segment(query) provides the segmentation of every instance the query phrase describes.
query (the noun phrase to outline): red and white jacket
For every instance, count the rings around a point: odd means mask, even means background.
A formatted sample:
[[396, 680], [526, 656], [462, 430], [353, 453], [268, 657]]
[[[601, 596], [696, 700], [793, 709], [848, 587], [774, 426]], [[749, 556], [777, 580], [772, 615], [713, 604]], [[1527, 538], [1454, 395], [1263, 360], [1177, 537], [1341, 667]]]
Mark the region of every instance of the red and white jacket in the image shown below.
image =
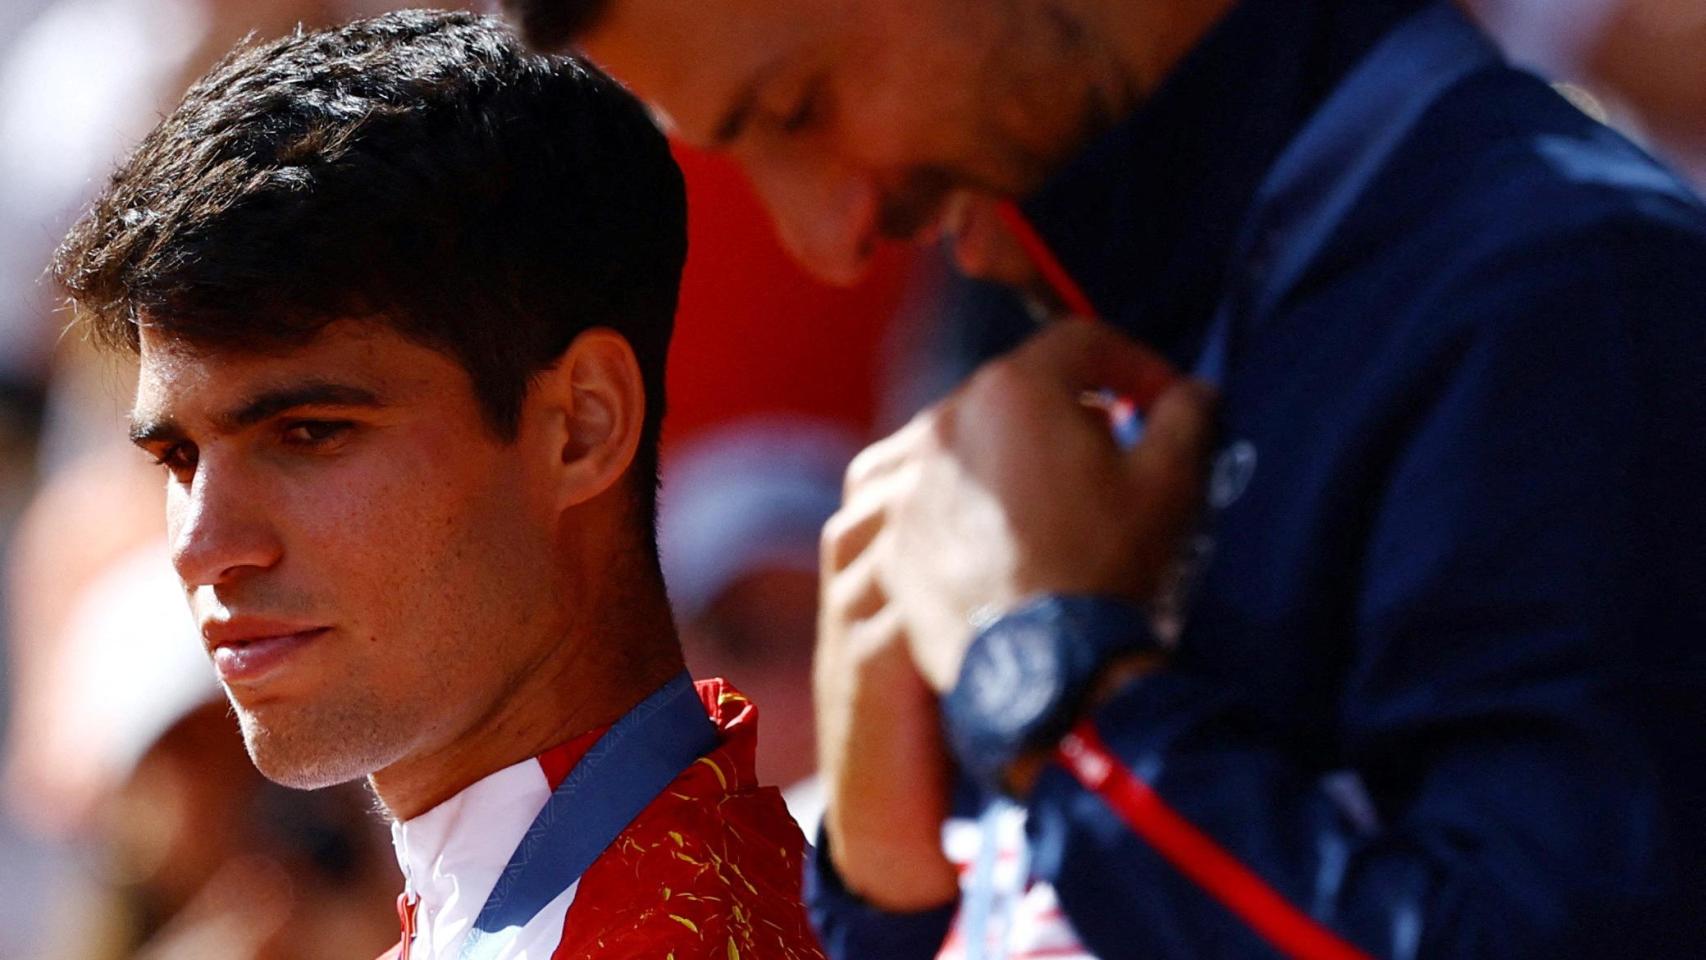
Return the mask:
[[[719, 732], [722, 744], [681, 773], [617, 838], [585, 873], [521, 928], [502, 954], [505, 960], [621, 960], [625, 958], [822, 960], [799, 898], [804, 839], [774, 788], [758, 786], [754, 773], [757, 708], [720, 679], [697, 683], [701, 700]], [[405, 938], [381, 960], [455, 960], [475, 920], [512, 853], [552, 793], [601, 734], [601, 729], [486, 777], [426, 813], [392, 827], [406, 888], [399, 902]]]

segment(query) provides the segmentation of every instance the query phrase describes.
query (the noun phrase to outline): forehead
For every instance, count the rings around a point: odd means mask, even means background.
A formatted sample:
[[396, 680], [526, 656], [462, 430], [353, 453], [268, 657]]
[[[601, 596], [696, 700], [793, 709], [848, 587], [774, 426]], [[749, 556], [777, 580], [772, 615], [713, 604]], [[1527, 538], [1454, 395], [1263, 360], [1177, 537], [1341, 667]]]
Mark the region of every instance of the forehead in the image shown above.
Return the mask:
[[327, 325], [312, 339], [303, 344], [262, 349], [245, 349], [203, 346], [162, 334], [157, 328], [144, 325], [140, 337], [138, 386], [135, 405], [138, 413], [170, 410], [184, 416], [204, 406], [212, 408], [266, 387], [285, 386], [305, 380], [334, 381], [362, 387], [398, 400], [439, 395], [467, 377], [460, 366], [444, 354], [410, 340], [383, 324], [364, 321], [338, 321]]
[[673, 0], [614, 0], [604, 18], [580, 41], [580, 48], [644, 100], [662, 109], [680, 137], [699, 146], [711, 144], [720, 121], [751, 86], [831, 41], [846, 24], [852, 0], [697, 0], [688, 4]]

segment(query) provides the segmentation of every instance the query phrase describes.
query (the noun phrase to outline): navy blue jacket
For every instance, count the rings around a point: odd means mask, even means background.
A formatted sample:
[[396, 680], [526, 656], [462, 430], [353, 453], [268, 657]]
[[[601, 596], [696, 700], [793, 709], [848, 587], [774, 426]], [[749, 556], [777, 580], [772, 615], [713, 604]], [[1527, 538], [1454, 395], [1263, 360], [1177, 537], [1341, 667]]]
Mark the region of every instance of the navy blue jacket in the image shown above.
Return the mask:
[[[1222, 391], [1222, 482], [1206, 524], [1208, 542], [1174, 663], [1101, 707], [1094, 720], [1114, 750], [1170, 804], [1292, 903], [1370, 954], [1389, 958], [1706, 957], [1706, 224], [1706, 211], [1652, 159], [1578, 111], [1539, 79], [1498, 64], [1459, 82], [1414, 126], [1285, 298], [1234, 323]], [[1269, 166], [1352, 65], [1418, 4], [1396, 0], [1245, 0], [1136, 116], [1093, 146], [1026, 205], [1034, 221], [1106, 316], [1190, 368], [1220, 302], [1267, 259], [1232, 256], [1240, 225]], [[1053, 883], [1081, 939], [1102, 958], [1263, 957], [1271, 948], [1146, 846], [1063, 769], [1050, 768], [1027, 803], [1035, 875]], [[884, 916], [849, 897], [820, 859], [810, 896], [832, 956], [929, 957], [949, 915]]]

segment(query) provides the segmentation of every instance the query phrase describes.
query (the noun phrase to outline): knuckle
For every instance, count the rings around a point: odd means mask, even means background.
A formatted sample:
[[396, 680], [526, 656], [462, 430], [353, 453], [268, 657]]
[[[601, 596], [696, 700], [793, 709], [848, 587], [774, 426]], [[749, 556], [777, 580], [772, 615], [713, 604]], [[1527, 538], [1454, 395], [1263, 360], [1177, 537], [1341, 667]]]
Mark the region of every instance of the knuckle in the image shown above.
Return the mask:
[[852, 537], [856, 526], [855, 520], [844, 510], [831, 516], [820, 533], [819, 556], [823, 575], [828, 576], [842, 572], [858, 554], [857, 545]]
[[844, 500], [851, 499], [852, 495], [869, 480], [876, 470], [877, 465], [882, 461], [883, 443], [879, 442], [863, 450], [851, 460], [844, 474], [843, 493]]
[[833, 573], [824, 575], [820, 583], [820, 600], [819, 625], [823, 632], [840, 632], [880, 611], [886, 603], [886, 596], [873, 573], [874, 565], [869, 555], [861, 554], [844, 568]]
[[835, 556], [838, 545], [845, 540], [849, 524], [848, 515], [845, 510], [838, 510], [826, 520], [819, 533], [820, 558], [824, 561], [826, 571], [836, 569], [836, 566], [828, 562]]
[[893, 670], [899, 662], [904, 662], [909, 655], [906, 635], [897, 617], [885, 615], [887, 608], [877, 614], [851, 624], [846, 632], [846, 655], [844, 666], [854, 672], [863, 675]]
[[967, 382], [961, 396], [963, 405], [969, 408], [978, 409], [1001, 405], [1007, 398], [1024, 389], [1027, 375], [1021, 356], [1009, 355], [989, 362], [978, 369]]

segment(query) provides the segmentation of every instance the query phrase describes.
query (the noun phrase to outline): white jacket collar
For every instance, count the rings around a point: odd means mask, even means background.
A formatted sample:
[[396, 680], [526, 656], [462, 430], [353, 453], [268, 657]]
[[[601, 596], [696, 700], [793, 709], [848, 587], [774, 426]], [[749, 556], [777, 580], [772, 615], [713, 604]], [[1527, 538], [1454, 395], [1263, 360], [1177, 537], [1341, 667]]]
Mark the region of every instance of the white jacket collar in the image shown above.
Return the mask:
[[410, 956], [423, 959], [455, 956], [514, 850], [550, 796], [549, 784], [537, 759], [528, 759], [485, 777], [439, 805], [413, 819], [391, 824], [394, 847], [405, 878], [405, 894], [415, 905], [416, 939]]

